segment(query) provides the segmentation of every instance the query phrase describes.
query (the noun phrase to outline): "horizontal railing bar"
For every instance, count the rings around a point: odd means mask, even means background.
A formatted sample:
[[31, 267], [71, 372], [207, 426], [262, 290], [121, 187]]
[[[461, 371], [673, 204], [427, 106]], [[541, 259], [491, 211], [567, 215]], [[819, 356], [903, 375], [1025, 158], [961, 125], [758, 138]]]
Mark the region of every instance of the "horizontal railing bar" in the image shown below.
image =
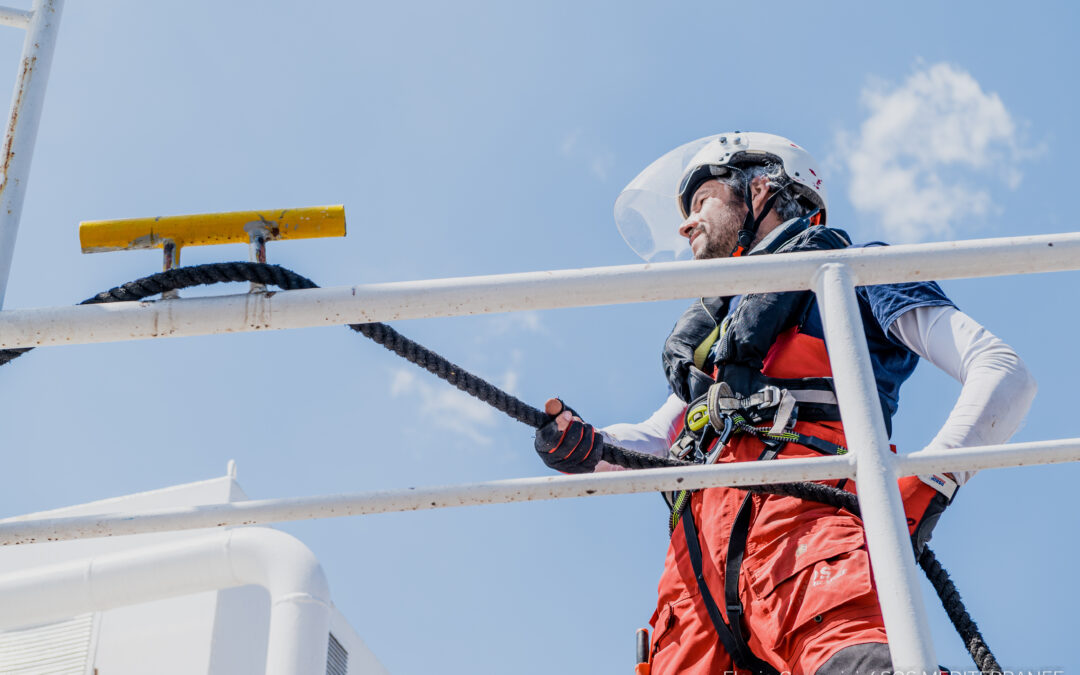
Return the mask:
[[[273, 499], [140, 512], [53, 518], [19, 517], [0, 521], [0, 545], [8, 545], [157, 532], [257, 524], [452, 507], [671, 490], [849, 478], [854, 478], [854, 454], [841, 457], [827, 457], [615, 472], [586, 475], [528, 478], [460, 485], [349, 494]], [[910, 475], [962, 470], [1080, 461], [1080, 438], [916, 452], [894, 458], [897, 475]]]
[[896, 457], [895, 466], [898, 473], [904, 475], [930, 474], [951, 471], [972, 470], [1048, 464], [1080, 461], [1080, 437], [1060, 440], [1031, 442], [984, 446], [976, 446], [952, 449], [923, 450]]
[[33, 14], [29, 11], [4, 6], [0, 6], [0, 25], [4, 25], [12, 27], [25, 29], [28, 27]]
[[156, 532], [270, 523], [452, 507], [684, 489], [847, 478], [855, 476], [850, 457], [820, 457], [768, 462], [731, 463], [715, 465], [612, 472], [584, 475], [529, 478], [450, 486], [405, 489], [364, 493], [261, 500], [130, 513], [51, 518], [19, 518], [0, 521], [0, 545], [22, 544]]
[[850, 266], [859, 285], [1071, 270], [1080, 268], [1080, 233], [795, 253], [783, 255], [509, 274], [173, 300], [0, 311], [0, 348], [88, 343], [397, 320], [665, 300], [749, 292], [775, 292], [809, 288], [814, 273], [823, 263], [840, 262]]

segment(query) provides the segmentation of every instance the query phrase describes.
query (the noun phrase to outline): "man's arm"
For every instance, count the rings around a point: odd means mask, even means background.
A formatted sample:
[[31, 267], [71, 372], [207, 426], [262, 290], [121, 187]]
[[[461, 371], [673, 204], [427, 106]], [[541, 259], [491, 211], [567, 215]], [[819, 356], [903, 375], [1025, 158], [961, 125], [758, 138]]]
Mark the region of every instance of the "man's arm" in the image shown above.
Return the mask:
[[[1004, 443], [1014, 434], [1029, 409], [1037, 387], [1033, 378], [1015, 351], [967, 315], [950, 306], [932, 306], [912, 309], [898, 317], [890, 329], [893, 335], [914, 352], [958, 380], [962, 385], [961, 393], [945, 424], [927, 447], [933, 449], [939, 449]], [[967, 471], [954, 474], [959, 484], [966, 482], [976, 472]]]
[[[686, 404], [672, 393], [662, 406], [647, 419], [635, 424], [621, 423], [602, 428], [601, 432], [606, 440], [627, 449], [656, 456], [667, 457], [671, 441], [676, 434]], [[595, 468], [595, 472], [618, 470], [624, 468], [603, 461]]]

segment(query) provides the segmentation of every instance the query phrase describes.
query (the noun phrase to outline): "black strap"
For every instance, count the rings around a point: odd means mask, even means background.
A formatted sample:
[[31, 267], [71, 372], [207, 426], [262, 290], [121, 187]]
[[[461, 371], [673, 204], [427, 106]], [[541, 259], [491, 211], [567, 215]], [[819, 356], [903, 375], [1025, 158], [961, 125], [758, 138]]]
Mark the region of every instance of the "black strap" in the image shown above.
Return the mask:
[[701, 549], [692, 511], [689, 504], [681, 518], [684, 528], [689, 556], [692, 564], [700, 593], [717, 634], [719, 640], [738, 668], [752, 671], [757, 675], [779, 675], [778, 671], [755, 656], [746, 645], [741, 633], [741, 627], [737, 627], [734, 633], [724, 619], [704, 578]]
[[828, 455], [840, 455], [848, 453], [845, 447], [817, 437], [799, 433], [793, 433], [798, 438], [790, 442], [807, 447], [821, 454]]
[[741, 568], [745, 553], [752, 512], [752, 493], [747, 492], [741, 504], [732, 527], [727, 554], [725, 576], [725, 600], [728, 619], [734, 628], [733, 633], [737, 651], [746, 654], [752, 654], [741, 629], [741, 621], [743, 609], [738, 590]]
[[732, 252], [733, 256], [737, 251], [741, 256], [748, 253], [761, 223], [770, 212], [779, 197], [792, 183], [789, 183], [781, 187], [769, 196], [763, 206], [760, 214], [754, 214], [751, 182], [748, 177], [744, 193], [744, 200], [747, 210], [743, 225], [738, 234], [738, 241]]
[[[741, 654], [749, 654], [754, 658], [741, 629], [741, 620], [743, 613], [743, 607], [739, 595], [739, 582], [742, 564], [745, 556], [748, 535], [751, 523], [752, 507], [752, 493], [747, 492], [735, 518], [729, 540], [726, 562], [725, 579], [725, 599], [727, 615], [731, 625], [736, 647]], [[759, 457], [759, 461], [774, 459], [786, 443], [766, 440], [766, 448]]]
[[[777, 670], [753, 654], [742, 631], [741, 620], [743, 609], [738, 593], [738, 583], [749, 530], [752, 511], [751, 492], [747, 493], [735, 518], [729, 543], [725, 574], [725, 598], [727, 614], [729, 623], [725, 622], [704, 577], [702, 553], [692, 510], [688, 504], [682, 517], [688, 550], [700, 593], [720, 641], [738, 668], [750, 670], [759, 675], [779, 675]], [[785, 443], [767, 442], [766, 448], [758, 460], [773, 459]]]

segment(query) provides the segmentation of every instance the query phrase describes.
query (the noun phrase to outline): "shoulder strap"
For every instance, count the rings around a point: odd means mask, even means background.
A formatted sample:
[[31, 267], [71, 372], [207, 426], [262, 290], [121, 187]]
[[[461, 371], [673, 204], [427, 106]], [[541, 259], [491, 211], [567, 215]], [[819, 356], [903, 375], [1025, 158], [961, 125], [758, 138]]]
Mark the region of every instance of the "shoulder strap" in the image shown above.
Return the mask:
[[[699, 388], [702, 383], [706, 387], [713, 382], [706, 373], [705, 357], [719, 333], [719, 321], [726, 314], [730, 301], [730, 297], [698, 298], [677, 321], [665, 343], [662, 355], [664, 370], [673, 392], [684, 402], [688, 402], [700, 395]], [[704, 379], [709, 381], [697, 382]]]

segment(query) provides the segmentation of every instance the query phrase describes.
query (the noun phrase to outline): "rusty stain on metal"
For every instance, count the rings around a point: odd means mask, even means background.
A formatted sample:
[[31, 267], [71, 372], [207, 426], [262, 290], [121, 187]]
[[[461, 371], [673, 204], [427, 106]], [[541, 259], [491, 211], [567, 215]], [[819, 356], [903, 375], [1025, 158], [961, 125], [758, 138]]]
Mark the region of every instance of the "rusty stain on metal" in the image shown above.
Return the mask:
[[17, 127], [24, 94], [38, 57], [24, 58], [14, 102], [12, 106], [12, 114], [9, 123], [3, 151], [4, 155], [2, 166], [2, 179], [0, 179], [0, 196], [4, 193], [7, 186], [9, 170], [11, 162], [14, 157], [13, 146], [16, 128]]

